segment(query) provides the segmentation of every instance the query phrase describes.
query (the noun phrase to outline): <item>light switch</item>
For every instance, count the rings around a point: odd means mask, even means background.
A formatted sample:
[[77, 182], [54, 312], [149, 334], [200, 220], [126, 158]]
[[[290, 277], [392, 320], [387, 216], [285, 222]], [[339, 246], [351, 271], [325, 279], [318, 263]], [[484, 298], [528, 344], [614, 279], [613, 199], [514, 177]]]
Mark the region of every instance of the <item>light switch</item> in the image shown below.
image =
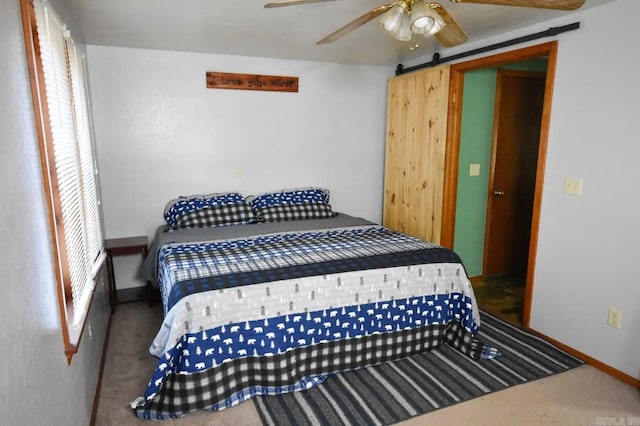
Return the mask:
[[478, 163], [473, 163], [475, 164], [470, 164], [469, 175], [470, 176], [479, 176], [480, 174], [480, 164]]
[[566, 177], [564, 183], [564, 193], [568, 195], [577, 195], [575, 196], [581, 195], [582, 191], [582, 178], [574, 177]]

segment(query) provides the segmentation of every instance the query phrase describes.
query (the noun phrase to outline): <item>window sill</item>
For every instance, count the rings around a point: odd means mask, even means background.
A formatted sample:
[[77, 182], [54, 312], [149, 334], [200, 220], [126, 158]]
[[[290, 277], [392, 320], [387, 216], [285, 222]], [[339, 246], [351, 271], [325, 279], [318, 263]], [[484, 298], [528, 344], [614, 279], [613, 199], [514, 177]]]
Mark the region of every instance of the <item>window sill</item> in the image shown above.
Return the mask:
[[[65, 350], [64, 350], [67, 360], [67, 362], [70, 366], [73, 355], [77, 353], [86, 326], [96, 290], [101, 279], [106, 279], [106, 256], [101, 256], [96, 263], [95, 269], [96, 273], [93, 279], [93, 284], [89, 298], [84, 308], [79, 312], [74, 311], [73, 303], [68, 303], [66, 307], [66, 328], [63, 332], [64, 336]], [[80, 315], [80, 319], [74, 321], [76, 315]]]

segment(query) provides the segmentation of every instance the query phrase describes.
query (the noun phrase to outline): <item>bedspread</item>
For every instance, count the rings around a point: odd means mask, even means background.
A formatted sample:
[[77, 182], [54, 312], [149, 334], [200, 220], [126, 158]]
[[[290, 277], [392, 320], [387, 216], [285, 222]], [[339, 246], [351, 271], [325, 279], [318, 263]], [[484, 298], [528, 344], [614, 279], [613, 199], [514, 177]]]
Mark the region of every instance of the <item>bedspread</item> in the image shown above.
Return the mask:
[[157, 252], [157, 276], [166, 317], [149, 351], [160, 360], [144, 395], [133, 404], [136, 415], [142, 418], [160, 418], [181, 416], [197, 409], [223, 409], [255, 396], [301, 390], [319, 384], [330, 374], [408, 356], [446, 343], [473, 357], [492, 358], [498, 351], [474, 339], [480, 323], [472, 288], [460, 259], [451, 250], [369, 223], [354, 225], [323, 229], [289, 230], [208, 241], [176, 242], [162, 245]]

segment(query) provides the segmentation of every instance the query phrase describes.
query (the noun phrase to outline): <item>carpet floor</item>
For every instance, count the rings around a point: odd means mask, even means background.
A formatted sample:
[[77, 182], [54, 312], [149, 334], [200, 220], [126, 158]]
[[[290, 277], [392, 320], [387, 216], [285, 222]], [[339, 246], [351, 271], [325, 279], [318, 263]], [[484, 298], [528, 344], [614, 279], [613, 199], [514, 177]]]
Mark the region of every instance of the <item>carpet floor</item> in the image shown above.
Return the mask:
[[[524, 425], [545, 424], [580, 425], [591, 424], [608, 419], [628, 418], [640, 420], [640, 394], [638, 390], [588, 365], [582, 365], [569, 371], [526, 383], [433, 411], [427, 414], [414, 417], [398, 424], [402, 426], [413, 426], [427, 424], [468, 425]], [[143, 302], [119, 305], [111, 319], [111, 326], [94, 424], [98, 426], [127, 426], [150, 425], [149, 421], [136, 418], [127, 404], [142, 394], [157, 363], [155, 358], [149, 355], [148, 348], [162, 321], [161, 306], [150, 308]], [[218, 412], [198, 411], [179, 419], [172, 419], [155, 422], [164, 426], [201, 426], [208, 425], [231, 426], [247, 426], [262, 425], [261, 420], [253, 402], [249, 401]]]

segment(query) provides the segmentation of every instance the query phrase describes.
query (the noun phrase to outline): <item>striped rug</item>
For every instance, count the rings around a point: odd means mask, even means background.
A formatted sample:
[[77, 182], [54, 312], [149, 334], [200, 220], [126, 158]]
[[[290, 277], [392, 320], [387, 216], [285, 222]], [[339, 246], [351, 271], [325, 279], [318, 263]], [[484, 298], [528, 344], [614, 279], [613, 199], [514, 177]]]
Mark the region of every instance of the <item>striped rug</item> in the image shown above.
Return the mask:
[[333, 375], [317, 387], [306, 391], [274, 396], [259, 397], [254, 400], [263, 423], [269, 425], [387, 425], [519, 384], [545, 377], [579, 366], [583, 362], [530, 333], [507, 323], [481, 310], [481, 330], [478, 337], [500, 349], [503, 355], [497, 359], [476, 361], [445, 345], [429, 352], [408, 358], [354, 371]]

